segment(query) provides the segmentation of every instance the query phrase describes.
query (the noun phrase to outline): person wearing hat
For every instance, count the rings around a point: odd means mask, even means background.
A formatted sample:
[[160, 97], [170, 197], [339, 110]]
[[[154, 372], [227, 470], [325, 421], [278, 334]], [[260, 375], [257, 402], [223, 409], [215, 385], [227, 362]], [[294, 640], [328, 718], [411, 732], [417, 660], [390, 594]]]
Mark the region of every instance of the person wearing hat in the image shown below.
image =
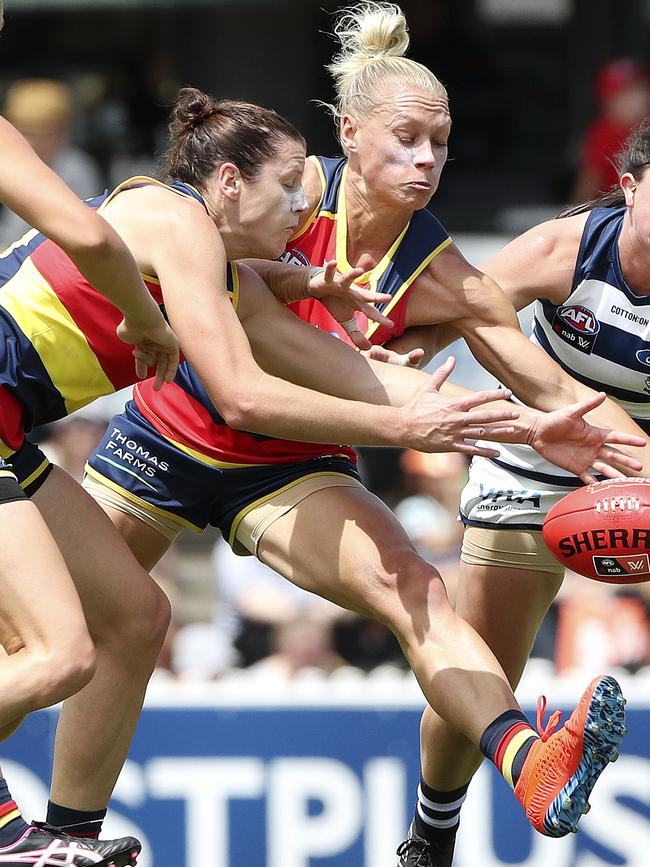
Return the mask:
[[[99, 194], [103, 189], [103, 183], [98, 166], [90, 156], [70, 143], [70, 134], [72, 119], [72, 98], [70, 88], [64, 83], [48, 79], [22, 79], [14, 82], [7, 91], [3, 113], [6, 118], [27, 140], [41, 160], [53, 170], [77, 196], [83, 199]], [[15, 241], [30, 228], [22, 219], [9, 210], [5, 210], [0, 221], [0, 242], [6, 244]]]
[[594, 83], [594, 93], [599, 106], [599, 113], [587, 129], [582, 140], [580, 162], [572, 193], [572, 201], [581, 202], [608, 191], [618, 184], [618, 176], [614, 161], [615, 155], [621, 151], [630, 132], [650, 111], [650, 74], [646, 65], [629, 59], [617, 59], [607, 63], [599, 70]]

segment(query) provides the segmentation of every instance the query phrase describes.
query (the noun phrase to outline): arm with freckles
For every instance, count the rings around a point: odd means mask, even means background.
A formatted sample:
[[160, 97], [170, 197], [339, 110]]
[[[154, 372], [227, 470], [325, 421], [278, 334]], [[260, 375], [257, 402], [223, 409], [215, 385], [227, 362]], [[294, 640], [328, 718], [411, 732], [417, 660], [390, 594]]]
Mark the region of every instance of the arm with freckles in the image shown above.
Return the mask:
[[[255, 275], [241, 273], [238, 313], [258, 361], [266, 370], [307, 387], [354, 400], [403, 406], [426, 388], [430, 378], [427, 374], [407, 367], [367, 359], [333, 336], [309, 326], [277, 303]], [[604, 446], [605, 441], [618, 441], [610, 431], [591, 427], [582, 420], [582, 415], [603, 400], [601, 396], [548, 415], [522, 406], [516, 408], [517, 419], [513, 419], [513, 406], [505, 399], [496, 401], [487, 409], [476, 404], [488, 397], [509, 397], [509, 392], [495, 390], [478, 394], [444, 382], [444, 399], [441, 403], [439, 423], [442, 429], [456, 410], [466, 411], [472, 400], [477, 408], [471, 411], [474, 432], [482, 428], [484, 436], [497, 442], [516, 442], [530, 444], [551, 460], [591, 482], [592, 478], [586, 471], [589, 466], [601, 462], [603, 472], [610, 473], [608, 462], [614, 467], [636, 468], [637, 464], [615, 450]], [[434, 376], [441, 385], [453, 369], [453, 360], [437, 370]], [[504, 414], [500, 417], [507, 420], [506, 429], [498, 421], [494, 411]]]
[[[522, 333], [512, 304], [497, 283], [488, 275], [469, 265], [455, 248], [450, 247], [434, 259], [411, 302], [409, 315], [420, 321], [425, 317], [427, 308], [436, 310], [439, 320], [444, 324], [440, 332], [463, 337], [479, 362], [525, 403], [538, 409], [549, 411], [592, 398], [596, 392], [572, 378], [541, 349], [529, 341]], [[538, 270], [537, 283], [529, 278], [524, 289], [512, 289], [513, 295], [522, 307], [535, 297], [549, 297], [553, 295], [552, 272], [563, 273], [554, 259], [553, 250], [559, 240], [547, 231], [545, 243], [530, 244], [530, 238], [525, 242], [529, 248], [525, 257], [518, 244], [507, 253], [514, 263], [511, 278], [513, 285], [517, 285], [516, 273], [534, 274]], [[593, 423], [641, 437], [648, 443], [644, 433], [614, 401], [607, 399], [588, 418]], [[643, 464], [642, 472], [650, 472], [650, 448], [646, 446], [636, 455]], [[497, 271], [505, 275], [504, 255]], [[543, 290], [539, 283], [543, 280], [547, 283]]]

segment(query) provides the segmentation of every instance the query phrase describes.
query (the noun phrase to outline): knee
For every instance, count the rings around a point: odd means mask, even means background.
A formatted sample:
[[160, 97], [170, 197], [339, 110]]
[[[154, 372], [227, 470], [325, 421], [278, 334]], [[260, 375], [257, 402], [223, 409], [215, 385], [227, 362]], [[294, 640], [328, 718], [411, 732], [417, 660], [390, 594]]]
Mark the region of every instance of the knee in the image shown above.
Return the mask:
[[156, 582], [146, 572], [138, 576], [137, 591], [120, 602], [105, 618], [101, 632], [97, 639], [99, 644], [109, 644], [135, 663], [139, 660], [146, 661], [156, 657], [162, 646], [171, 620], [171, 605], [166, 595]]
[[374, 616], [384, 622], [400, 637], [411, 631], [415, 624], [430, 623], [451, 613], [444, 584], [438, 571], [409, 548], [402, 548], [387, 554], [382, 551], [382, 559], [371, 571], [368, 582], [370, 589], [369, 594]]
[[70, 635], [65, 643], [48, 649], [44, 654], [39, 653], [35, 659], [35, 665], [39, 672], [37, 694], [36, 699], [40, 707], [46, 707], [64, 700], [84, 688], [91, 680], [95, 672], [96, 662], [95, 648], [87, 632], [83, 631], [74, 636]]

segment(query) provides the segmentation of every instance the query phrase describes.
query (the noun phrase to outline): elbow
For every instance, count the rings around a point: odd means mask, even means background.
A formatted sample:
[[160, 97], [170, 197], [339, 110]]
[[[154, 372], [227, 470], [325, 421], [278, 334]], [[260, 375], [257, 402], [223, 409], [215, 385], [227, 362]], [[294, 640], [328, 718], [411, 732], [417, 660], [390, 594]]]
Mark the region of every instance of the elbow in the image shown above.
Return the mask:
[[87, 219], [80, 220], [74, 230], [73, 235], [74, 240], [66, 245], [70, 254], [83, 255], [91, 255], [97, 257], [111, 256], [120, 246], [120, 239], [108, 223], [98, 215], [88, 210]]
[[231, 399], [224, 401], [220, 401], [219, 411], [227, 425], [232, 428], [240, 430], [250, 430], [257, 431], [257, 427], [260, 419], [260, 414], [257, 408], [258, 404], [251, 395], [239, 395]]

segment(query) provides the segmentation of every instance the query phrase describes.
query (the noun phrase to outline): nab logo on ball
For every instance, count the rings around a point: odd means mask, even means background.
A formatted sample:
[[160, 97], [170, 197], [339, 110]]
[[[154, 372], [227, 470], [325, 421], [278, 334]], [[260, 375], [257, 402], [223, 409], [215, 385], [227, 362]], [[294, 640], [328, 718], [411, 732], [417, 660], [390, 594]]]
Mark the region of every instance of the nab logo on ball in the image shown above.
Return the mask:
[[639, 576], [650, 575], [650, 557], [646, 554], [639, 556], [619, 556], [614, 558], [594, 556], [593, 559], [594, 568], [597, 574], [604, 577]]
[[555, 333], [565, 342], [570, 344], [583, 353], [588, 354], [592, 352], [596, 337], [600, 329], [600, 324], [595, 315], [590, 309], [580, 305], [566, 305], [558, 308], [555, 314], [552, 326]]

